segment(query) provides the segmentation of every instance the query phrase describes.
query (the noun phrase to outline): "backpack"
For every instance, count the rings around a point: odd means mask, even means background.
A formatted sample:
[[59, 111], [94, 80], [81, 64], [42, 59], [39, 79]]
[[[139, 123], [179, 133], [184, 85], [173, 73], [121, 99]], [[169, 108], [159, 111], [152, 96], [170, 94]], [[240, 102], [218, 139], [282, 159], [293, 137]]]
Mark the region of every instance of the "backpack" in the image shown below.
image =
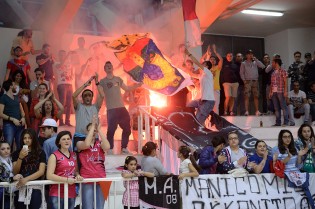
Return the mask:
[[279, 178], [284, 178], [285, 176], [284, 172], [285, 168], [285, 164], [280, 160], [276, 160], [275, 164], [273, 168], [273, 170], [276, 176], [281, 177]]

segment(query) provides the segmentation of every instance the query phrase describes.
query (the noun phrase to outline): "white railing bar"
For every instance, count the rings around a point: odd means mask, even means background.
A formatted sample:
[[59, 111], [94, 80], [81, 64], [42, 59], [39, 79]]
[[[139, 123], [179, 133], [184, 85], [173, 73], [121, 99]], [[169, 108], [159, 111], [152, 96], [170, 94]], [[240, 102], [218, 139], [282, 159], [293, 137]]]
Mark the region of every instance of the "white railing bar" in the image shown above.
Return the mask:
[[[64, 185], [64, 209], [68, 209], [68, 199], [69, 201], [68, 196], [68, 185], [70, 184], [67, 183], [65, 184]], [[59, 198], [60, 200], [60, 197]]]
[[149, 113], [145, 108], [149, 109], [151, 107], [149, 106], [140, 106], [138, 107], [141, 113], [142, 112], [143, 112], [151, 118], [152, 120], [157, 121], [158, 121], [157, 118], [156, 118]]
[[79, 192], [81, 200], [80, 209], [82, 209], [82, 201], [83, 203], [82, 198], [82, 183], [78, 184], [80, 185], [79, 190]]
[[93, 183], [94, 187], [93, 186], [94, 190], [94, 209], [98, 208], [96, 206], [96, 182]]
[[[131, 179], [120, 177], [107, 177], [105, 178], [87, 178], [82, 181], [75, 183], [88, 183], [92, 182], [109, 181], [127, 181]], [[35, 181], [30, 181], [25, 184], [26, 185], [40, 185], [45, 184], [43, 185], [56, 184], [60, 184], [64, 182], [59, 182], [48, 180], [33, 180]], [[16, 183], [11, 183], [11, 184], [7, 182], [0, 182], [0, 186], [10, 186], [15, 184]], [[133, 177], [132, 180], [137, 180], [137, 177]]]

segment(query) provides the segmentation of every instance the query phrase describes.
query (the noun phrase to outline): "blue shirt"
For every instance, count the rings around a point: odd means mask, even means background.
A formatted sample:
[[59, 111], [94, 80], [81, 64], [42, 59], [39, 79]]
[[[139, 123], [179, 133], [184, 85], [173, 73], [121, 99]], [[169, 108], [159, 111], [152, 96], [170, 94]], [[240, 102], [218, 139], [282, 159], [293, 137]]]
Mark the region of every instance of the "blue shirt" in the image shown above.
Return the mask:
[[57, 135], [56, 133], [55, 135], [54, 135], [50, 138], [44, 141], [43, 145], [43, 149], [46, 155], [46, 160], [47, 162], [51, 154], [57, 150], [58, 150], [58, 148], [55, 143]]
[[[262, 169], [261, 173], [271, 173], [270, 167], [270, 163], [271, 164], [273, 160], [271, 156], [267, 156], [266, 162], [263, 169]], [[263, 157], [258, 156], [256, 152], [254, 155], [250, 156], [249, 161], [251, 162], [255, 162], [257, 165], [260, 164], [263, 159]]]

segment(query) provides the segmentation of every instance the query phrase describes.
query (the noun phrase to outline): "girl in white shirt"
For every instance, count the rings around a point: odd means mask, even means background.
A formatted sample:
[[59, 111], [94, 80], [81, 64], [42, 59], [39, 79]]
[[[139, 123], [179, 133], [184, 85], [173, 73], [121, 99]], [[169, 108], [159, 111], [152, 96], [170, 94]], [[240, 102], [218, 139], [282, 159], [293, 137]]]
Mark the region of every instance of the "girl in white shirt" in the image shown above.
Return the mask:
[[178, 178], [181, 180], [185, 177], [198, 177], [199, 175], [198, 170], [200, 170], [200, 169], [195, 160], [193, 156], [189, 147], [185, 146], [180, 146], [178, 150], [178, 154], [177, 154], [181, 161], [179, 169], [179, 174]]

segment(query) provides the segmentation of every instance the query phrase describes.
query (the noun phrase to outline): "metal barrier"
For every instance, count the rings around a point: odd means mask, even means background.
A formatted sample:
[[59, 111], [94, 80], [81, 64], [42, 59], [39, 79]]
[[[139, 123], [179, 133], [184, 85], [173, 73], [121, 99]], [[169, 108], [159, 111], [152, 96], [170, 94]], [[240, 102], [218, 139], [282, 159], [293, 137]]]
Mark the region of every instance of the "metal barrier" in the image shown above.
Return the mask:
[[[138, 153], [141, 153], [142, 148], [143, 134], [143, 127], [144, 129], [145, 135], [145, 140], [148, 141], [152, 141], [157, 140], [160, 138], [160, 134], [161, 128], [159, 124], [157, 119], [153, 116], [151, 115], [150, 110], [151, 112], [151, 107], [149, 106], [139, 106], [138, 109], [140, 113], [138, 117]], [[158, 126], [157, 137], [157, 139], [155, 134], [156, 130], [156, 125]], [[151, 125], [150, 127], [150, 118], [152, 122]], [[143, 119], [144, 121], [144, 127], [143, 126]]]
[[[79, 195], [78, 195], [80, 204], [81, 203], [82, 201], [82, 183], [94, 183], [94, 208], [96, 208], [96, 183], [100, 182], [109, 181], [113, 183], [109, 189], [114, 191], [110, 192], [107, 200], [104, 200], [108, 203], [104, 204], [103, 208], [112, 208], [116, 209], [119, 208], [118, 201], [122, 206], [121, 199], [117, 200], [117, 195], [119, 195], [123, 193], [120, 191], [116, 191], [120, 188], [117, 189], [117, 183], [122, 183], [125, 181], [136, 180], [139, 178], [135, 177], [131, 179], [130, 179], [119, 177], [112, 177], [108, 178], [91, 178], [85, 179], [81, 182], [76, 182], [79, 186]], [[60, 185], [64, 185], [64, 209], [68, 209], [68, 188], [69, 184], [67, 183], [63, 183], [47, 180], [35, 180], [37, 181], [33, 181], [27, 182], [26, 187], [27, 188], [30, 186], [41, 186], [44, 191], [45, 189], [45, 185], [50, 185], [57, 184], [59, 185], [58, 189], [59, 195], [60, 193]], [[11, 188], [15, 187], [15, 183], [0, 182], [0, 188]], [[12, 209], [13, 197], [13, 193], [11, 193], [10, 196], [10, 209]], [[129, 184], [127, 184], [128, 203], [130, 201]], [[110, 197], [114, 197], [113, 206], [114, 207], [110, 207], [111, 204]], [[2, 196], [3, 200], [1, 203], [2, 204], [2, 208], [4, 208], [4, 191]], [[58, 209], [60, 209], [60, 197], [58, 197]], [[81, 204], [80, 205], [80, 209], [82, 209], [82, 204]], [[28, 209], [28, 205], [26, 205], [26, 208]], [[43, 201], [44, 197], [42, 197]], [[47, 199], [46, 202], [48, 203]], [[130, 208], [130, 206], [127, 207]]]

